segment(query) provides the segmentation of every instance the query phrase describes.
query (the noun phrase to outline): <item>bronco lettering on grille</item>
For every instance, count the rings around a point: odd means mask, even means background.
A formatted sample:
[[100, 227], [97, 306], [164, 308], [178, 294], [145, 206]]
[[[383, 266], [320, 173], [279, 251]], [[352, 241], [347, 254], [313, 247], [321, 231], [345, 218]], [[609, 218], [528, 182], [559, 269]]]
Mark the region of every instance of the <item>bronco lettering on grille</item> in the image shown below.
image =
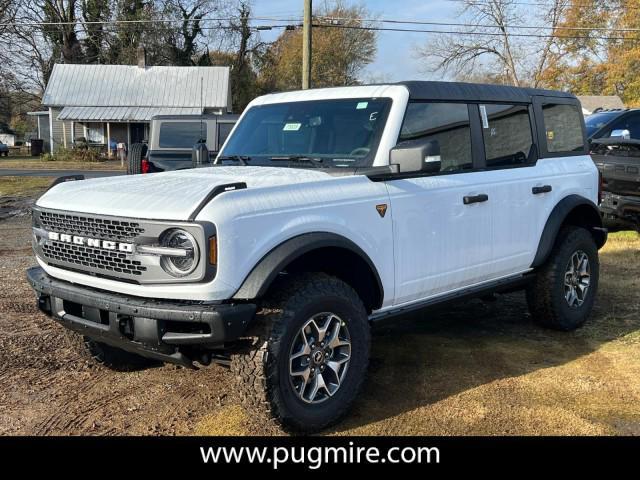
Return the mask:
[[86, 245], [92, 247], [102, 248], [106, 250], [117, 250], [126, 253], [133, 253], [134, 245], [135, 244], [110, 241], [66, 234], [62, 234], [55, 232], [48, 232], [48, 240], [57, 241], [68, 243], [72, 243], [76, 245]]

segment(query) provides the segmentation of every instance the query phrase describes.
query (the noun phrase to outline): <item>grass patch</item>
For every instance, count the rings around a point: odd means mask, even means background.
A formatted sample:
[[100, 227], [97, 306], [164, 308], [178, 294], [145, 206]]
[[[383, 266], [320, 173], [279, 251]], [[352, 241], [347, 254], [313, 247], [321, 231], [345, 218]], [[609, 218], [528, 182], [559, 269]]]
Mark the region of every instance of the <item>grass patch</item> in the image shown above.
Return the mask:
[[28, 196], [33, 195], [46, 188], [52, 183], [54, 179], [47, 177], [15, 176], [6, 176], [4, 177], [0, 177], [0, 197], [11, 196]]

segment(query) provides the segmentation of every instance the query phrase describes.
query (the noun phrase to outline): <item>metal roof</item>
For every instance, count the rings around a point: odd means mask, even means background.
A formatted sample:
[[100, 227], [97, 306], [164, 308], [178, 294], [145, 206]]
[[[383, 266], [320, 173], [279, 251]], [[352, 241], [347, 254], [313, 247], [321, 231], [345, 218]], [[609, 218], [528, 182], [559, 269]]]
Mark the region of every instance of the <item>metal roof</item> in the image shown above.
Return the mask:
[[191, 67], [155, 66], [143, 68], [127, 65], [95, 65], [55, 64], [41, 103], [46, 106], [125, 107], [169, 107], [218, 108], [231, 109], [229, 76], [229, 67]]
[[175, 108], [169, 107], [105, 107], [96, 106], [92, 107], [64, 107], [58, 116], [58, 120], [89, 121], [149, 121], [153, 117], [159, 115], [199, 115], [202, 110], [198, 107]]
[[622, 109], [626, 107], [618, 95], [612, 95], [610, 96], [578, 96], [583, 108], [589, 112], [593, 112], [597, 109]]
[[398, 83], [407, 87], [410, 93], [410, 98], [417, 100], [442, 100], [488, 102], [518, 102], [527, 103], [531, 102], [531, 97], [537, 95], [541, 96], [567, 98], [575, 99], [575, 96], [569, 93], [559, 91], [509, 86], [504, 85], [478, 84], [458, 82], [426, 81], [408, 81]]

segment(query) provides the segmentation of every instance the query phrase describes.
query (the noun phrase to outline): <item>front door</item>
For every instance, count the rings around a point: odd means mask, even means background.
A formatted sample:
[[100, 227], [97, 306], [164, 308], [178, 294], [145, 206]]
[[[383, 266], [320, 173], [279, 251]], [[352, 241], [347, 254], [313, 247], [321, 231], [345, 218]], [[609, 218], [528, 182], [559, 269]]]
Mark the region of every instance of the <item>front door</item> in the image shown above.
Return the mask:
[[492, 200], [485, 196], [481, 179], [483, 172], [474, 171], [474, 165], [469, 112], [475, 112], [475, 106], [470, 108], [464, 103], [409, 103], [399, 142], [437, 142], [440, 148], [441, 166], [440, 172], [433, 175], [391, 180], [387, 182], [394, 228], [394, 252], [396, 281], [395, 304], [398, 305], [431, 297], [487, 280], [493, 253], [492, 242]]

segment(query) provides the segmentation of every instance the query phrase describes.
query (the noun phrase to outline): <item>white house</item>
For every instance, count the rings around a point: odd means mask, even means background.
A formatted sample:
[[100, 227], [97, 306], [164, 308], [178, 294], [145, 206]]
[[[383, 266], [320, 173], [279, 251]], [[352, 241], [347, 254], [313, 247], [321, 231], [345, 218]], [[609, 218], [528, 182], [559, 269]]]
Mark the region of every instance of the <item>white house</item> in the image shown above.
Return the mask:
[[229, 67], [202, 67], [146, 66], [143, 57], [137, 65], [99, 65], [55, 64], [41, 103], [47, 110], [30, 113], [38, 117], [38, 136], [45, 141], [45, 151], [53, 151], [62, 147], [71, 147], [78, 138], [83, 137], [93, 146], [107, 146], [113, 141], [130, 145], [148, 138], [149, 122], [154, 115], [223, 114], [231, 111], [231, 94], [229, 74]]

